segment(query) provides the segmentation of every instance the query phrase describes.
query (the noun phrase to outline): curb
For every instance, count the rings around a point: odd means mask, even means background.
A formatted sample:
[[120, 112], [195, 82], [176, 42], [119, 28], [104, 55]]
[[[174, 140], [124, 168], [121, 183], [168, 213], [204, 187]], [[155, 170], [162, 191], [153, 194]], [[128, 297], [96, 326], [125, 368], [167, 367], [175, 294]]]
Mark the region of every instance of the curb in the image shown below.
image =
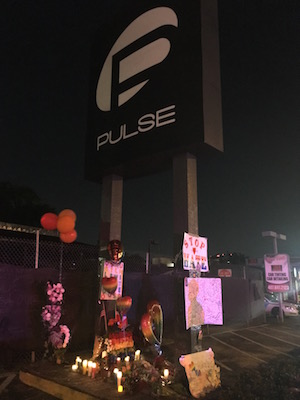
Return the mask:
[[57, 383], [50, 380], [45, 379], [24, 371], [19, 371], [19, 378], [21, 382], [27, 385], [37, 389], [55, 397], [59, 399], [66, 400], [107, 400], [107, 398], [103, 398], [93, 396], [68, 387]]

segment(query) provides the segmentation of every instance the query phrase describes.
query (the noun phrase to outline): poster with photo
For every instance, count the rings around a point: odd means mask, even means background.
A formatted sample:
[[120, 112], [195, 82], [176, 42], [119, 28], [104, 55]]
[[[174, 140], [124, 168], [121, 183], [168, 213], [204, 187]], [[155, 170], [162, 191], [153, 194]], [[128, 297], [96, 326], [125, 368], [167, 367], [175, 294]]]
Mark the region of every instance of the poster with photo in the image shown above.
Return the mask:
[[205, 324], [216, 325], [223, 325], [222, 293], [221, 278], [185, 278], [184, 283], [185, 306], [186, 326], [186, 330], [193, 326], [197, 326]]
[[182, 252], [183, 256], [183, 268], [186, 270], [194, 270], [200, 272], [209, 272], [208, 260], [207, 253], [208, 255], [207, 246], [207, 238], [194, 235], [185, 232], [184, 235]]
[[[110, 261], [105, 261], [103, 271], [101, 288], [100, 299], [103, 300], [115, 300], [122, 296], [123, 280], [124, 264], [123, 262], [119, 263], [115, 263]], [[111, 278], [116, 278], [116, 285], [111, 285]], [[104, 283], [103, 278], [106, 278]], [[115, 286], [115, 291], [114, 289]]]

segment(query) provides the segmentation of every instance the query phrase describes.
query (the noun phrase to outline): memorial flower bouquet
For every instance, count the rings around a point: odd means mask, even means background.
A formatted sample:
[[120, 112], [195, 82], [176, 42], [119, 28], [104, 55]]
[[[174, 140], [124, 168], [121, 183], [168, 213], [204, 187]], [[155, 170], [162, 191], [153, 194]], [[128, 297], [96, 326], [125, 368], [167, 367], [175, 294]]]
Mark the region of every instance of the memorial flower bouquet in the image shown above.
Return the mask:
[[61, 283], [53, 284], [53, 285], [49, 282], [47, 282], [47, 292], [48, 300], [49, 304], [45, 305], [42, 310], [41, 314], [44, 326], [46, 330], [45, 353], [45, 357], [54, 357], [57, 363], [62, 363], [66, 349], [70, 339], [70, 331], [67, 325], [58, 325], [62, 314], [62, 309], [63, 295], [65, 291]]

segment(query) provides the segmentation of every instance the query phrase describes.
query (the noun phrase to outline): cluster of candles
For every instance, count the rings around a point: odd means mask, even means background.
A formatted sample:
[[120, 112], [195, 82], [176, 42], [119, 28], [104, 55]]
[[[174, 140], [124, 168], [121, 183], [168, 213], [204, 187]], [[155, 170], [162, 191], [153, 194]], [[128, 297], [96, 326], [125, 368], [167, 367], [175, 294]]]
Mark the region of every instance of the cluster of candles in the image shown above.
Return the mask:
[[[94, 378], [99, 369], [99, 364], [91, 360], [88, 361], [87, 359], [83, 360], [77, 355], [75, 362], [72, 366], [72, 371], [77, 372], [82, 371], [82, 374], [92, 378]], [[117, 388], [118, 392], [123, 392], [123, 386], [121, 385], [122, 375], [122, 371], [116, 367], [113, 371], [116, 376], [117, 382]], [[134, 361], [139, 361], [140, 359], [141, 353], [140, 349], [135, 351]], [[130, 369], [130, 356], [124, 357], [125, 367]], [[121, 358], [117, 357], [116, 361], [117, 365], [121, 366]], [[102, 358], [105, 358], [107, 356], [107, 352], [103, 351], [102, 354]]]
[[73, 372], [77, 372], [80, 370], [82, 370], [82, 374], [85, 375], [87, 374], [89, 377], [94, 378], [98, 367], [97, 363], [90, 360], [83, 360], [78, 356], [77, 355], [75, 362], [76, 363], [72, 365], [72, 370]]

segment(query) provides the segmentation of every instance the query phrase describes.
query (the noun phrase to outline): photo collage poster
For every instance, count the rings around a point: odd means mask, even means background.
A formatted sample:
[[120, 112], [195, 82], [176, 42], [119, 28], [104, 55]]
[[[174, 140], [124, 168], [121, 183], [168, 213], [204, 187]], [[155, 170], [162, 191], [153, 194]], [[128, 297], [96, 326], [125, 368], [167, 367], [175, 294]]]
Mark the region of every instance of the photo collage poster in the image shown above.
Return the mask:
[[123, 282], [124, 264], [123, 262], [119, 263], [109, 262], [111, 261], [105, 261], [103, 269], [103, 273], [102, 278], [106, 277], [107, 278], [115, 277], [117, 280], [117, 287], [114, 293], [110, 293], [103, 288], [103, 285], [101, 285], [101, 289], [100, 298], [102, 300], [115, 300], [122, 296]]
[[186, 326], [186, 330], [194, 326], [199, 326], [204, 324], [215, 325], [223, 325], [222, 293], [221, 278], [185, 278], [184, 283], [185, 306]]

